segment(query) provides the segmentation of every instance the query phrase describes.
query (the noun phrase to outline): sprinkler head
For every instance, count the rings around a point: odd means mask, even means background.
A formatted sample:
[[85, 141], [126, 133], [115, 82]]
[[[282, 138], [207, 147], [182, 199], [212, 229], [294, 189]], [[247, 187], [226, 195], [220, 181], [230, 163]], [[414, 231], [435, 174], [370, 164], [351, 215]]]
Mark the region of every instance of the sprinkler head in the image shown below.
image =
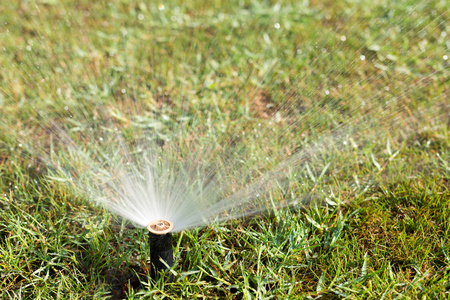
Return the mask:
[[164, 271], [164, 276], [168, 282], [173, 281], [173, 275], [166, 271], [173, 266], [173, 263], [172, 234], [170, 232], [173, 230], [174, 226], [172, 222], [165, 220], [154, 220], [149, 223], [147, 227], [149, 231], [150, 254], [151, 266], [151, 278], [156, 280], [161, 271]]
[[173, 223], [169, 221], [165, 220], [153, 220], [155, 221], [151, 221], [147, 226], [147, 230], [148, 229], [150, 233], [152, 233], [156, 235], [161, 235], [166, 234], [172, 231], [174, 227]]

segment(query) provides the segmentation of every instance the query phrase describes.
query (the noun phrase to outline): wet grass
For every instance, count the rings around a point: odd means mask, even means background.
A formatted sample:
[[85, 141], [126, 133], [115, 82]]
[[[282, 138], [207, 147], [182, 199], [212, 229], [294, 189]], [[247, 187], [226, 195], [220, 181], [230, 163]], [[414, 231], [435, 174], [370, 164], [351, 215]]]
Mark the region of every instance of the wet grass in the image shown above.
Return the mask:
[[[1, 111], [0, 177], [0, 298], [132, 298], [191, 298], [396, 299], [447, 299], [450, 294], [450, 223], [448, 102], [449, 6], [445, 1], [348, 2], [342, 1], [267, 2], [173, 1], [161, 4], [123, 0], [111, 3], [107, 1], [15, 1], [0, 8], [0, 99]], [[298, 200], [297, 204], [265, 214], [174, 234], [175, 260], [175, 283], [147, 283], [149, 248], [144, 230], [137, 229], [48, 178], [44, 163], [22, 151], [24, 141], [48, 142], [47, 126], [53, 120], [76, 133], [91, 127], [101, 128], [104, 118], [124, 131], [124, 138], [132, 141], [143, 129], [159, 142], [176, 138], [181, 131], [183, 142], [220, 143], [229, 157], [242, 155], [239, 174], [263, 173], [316, 141], [315, 152], [304, 156], [291, 182], [266, 196], [275, 202]], [[329, 143], [330, 137], [346, 144]]]

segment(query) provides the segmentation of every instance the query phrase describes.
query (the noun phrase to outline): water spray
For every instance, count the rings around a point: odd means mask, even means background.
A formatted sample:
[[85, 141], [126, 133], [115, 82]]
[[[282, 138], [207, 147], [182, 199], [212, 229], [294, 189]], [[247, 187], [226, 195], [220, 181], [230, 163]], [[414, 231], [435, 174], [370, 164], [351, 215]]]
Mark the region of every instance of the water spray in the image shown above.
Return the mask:
[[173, 266], [173, 259], [172, 236], [171, 231], [173, 230], [174, 226], [172, 222], [165, 220], [153, 220], [146, 226], [149, 231], [150, 257], [151, 263], [151, 278], [156, 280], [158, 276], [162, 271], [169, 282], [173, 281], [173, 275], [168, 273], [168, 269]]

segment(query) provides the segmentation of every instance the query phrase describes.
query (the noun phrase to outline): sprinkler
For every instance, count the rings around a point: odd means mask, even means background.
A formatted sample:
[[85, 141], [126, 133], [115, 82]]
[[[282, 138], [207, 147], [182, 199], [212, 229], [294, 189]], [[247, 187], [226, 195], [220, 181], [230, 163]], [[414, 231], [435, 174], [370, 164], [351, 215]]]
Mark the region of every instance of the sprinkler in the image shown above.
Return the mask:
[[173, 281], [173, 274], [168, 274], [167, 270], [173, 266], [173, 260], [172, 237], [171, 231], [173, 230], [174, 226], [172, 222], [165, 220], [154, 220], [149, 223], [147, 227], [149, 231], [150, 254], [151, 266], [151, 278], [156, 280], [158, 275], [161, 271], [164, 271], [164, 275], [168, 280], [169, 282]]

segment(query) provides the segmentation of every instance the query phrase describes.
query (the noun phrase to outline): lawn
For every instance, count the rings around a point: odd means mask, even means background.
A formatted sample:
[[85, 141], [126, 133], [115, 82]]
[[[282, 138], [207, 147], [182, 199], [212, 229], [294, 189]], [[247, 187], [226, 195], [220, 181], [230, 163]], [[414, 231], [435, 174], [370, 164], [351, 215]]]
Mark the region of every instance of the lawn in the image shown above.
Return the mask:
[[[0, 299], [137, 299], [141, 298], [174, 299], [212, 298], [217, 299], [450, 299], [450, 110], [449, 106], [450, 8], [448, 1], [331, 1], [160, 1], [15, 0], [0, 5]], [[195, 216], [222, 219], [174, 233], [174, 283], [148, 280], [149, 252], [147, 232], [90, 200], [111, 192], [92, 183], [98, 178], [90, 170], [105, 174], [122, 143], [139, 163], [144, 150], [155, 152], [164, 169], [193, 186], [208, 184], [212, 172], [223, 190], [211, 195], [211, 201], [223, 200], [231, 208], [210, 213], [194, 211]], [[183, 178], [179, 162], [197, 172]], [[175, 207], [193, 200], [188, 198], [175, 201]], [[74, 176], [69, 183], [60, 176]]]

